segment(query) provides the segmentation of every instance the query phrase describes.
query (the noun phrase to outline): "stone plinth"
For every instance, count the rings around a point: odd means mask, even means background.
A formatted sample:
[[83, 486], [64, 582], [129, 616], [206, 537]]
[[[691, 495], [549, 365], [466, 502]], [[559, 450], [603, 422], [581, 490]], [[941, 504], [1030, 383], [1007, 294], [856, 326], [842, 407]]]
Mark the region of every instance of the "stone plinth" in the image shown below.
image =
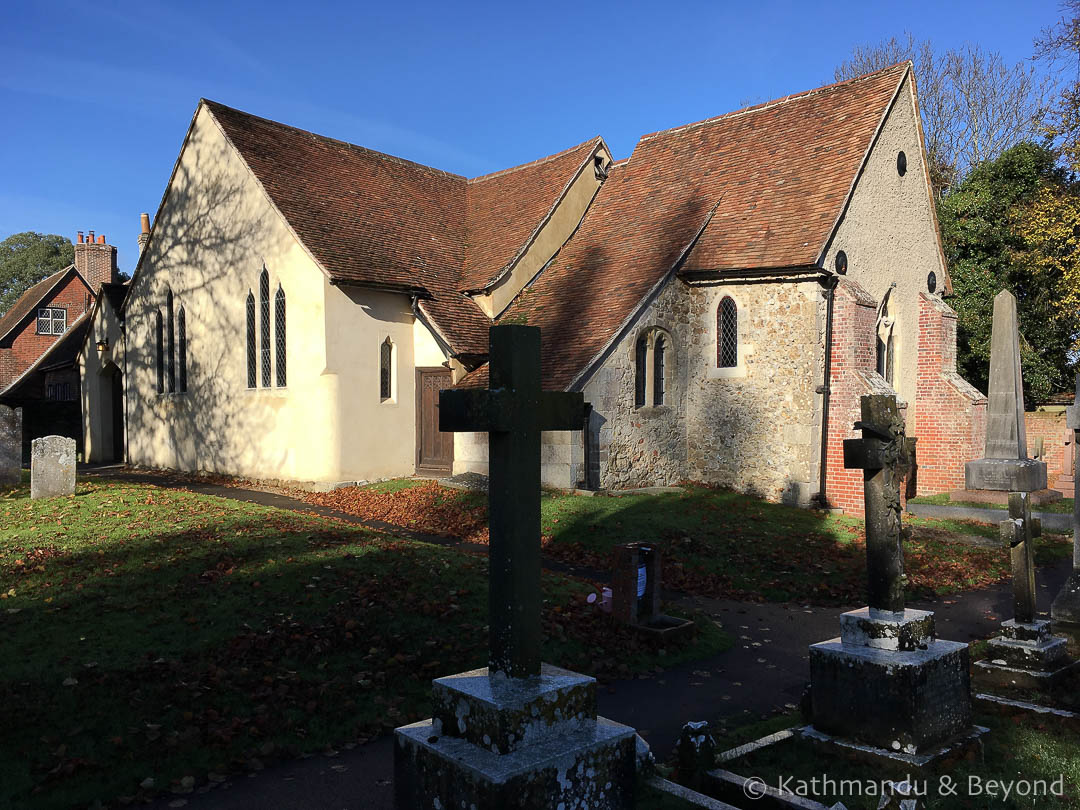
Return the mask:
[[74, 493], [76, 472], [76, 443], [74, 439], [58, 436], [47, 436], [33, 440], [31, 448], [31, 498], [35, 499], [70, 495]]
[[[1004, 505], [1008, 504], [1010, 492], [1006, 491], [986, 490], [972, 490], [960, 489], [949, 492], [950, 500], [956, 503], [983, 503]], [[1045, 489], [1028, 492], [1030, 507], [1035, 508], [1058, 502], [1062, 499], [1061, 493], [1054, 489]]]
[[1047, 489], [1047, 471], [1045, 462], [1027, 458], [983, 458], [965, 463], [965, 486], [967, 490], [987, 490], [1013, 492], [1031, 492]]
[[1054, 629], [1072, 636], [1080, 645], [1080, 570], [1074, 569], [1052, 604], [1051, 613]]
[[935, 640], [935, 621], [933, 612], [909, 609], [899, 612], [880, 611], [865, 607], [841, 615], [841, 640], [843, 645], [888, 650], [912, 651], [925, 648]]
[[22, 440], [22, 409], [0, 405], [0, 487], [17, 486], [21, 480]]
[[395, 730], [395, 807], [399, 810], [471, 807], [493, 810], [524, 808], [584, 807], [615, 810], [632, 807], [639, 740], [633, 729], [595, 715], [595, 679], [544, 664], [540, 675], [529, 678], [490, 677], [486, 668], [434, 681], [435, 717]]
[[990, 685], [1013, 686], [1024, 688], [1048, 688], [1057, 685], [1065, 675], [1074, 670], [1075, 666], [1067, 651], [1067, 639], [1052, 635], [1050, 622], [1043, 620], [1027, 623], [1010, 620], [1002, 623], [1002, 634], [990, 640], [987, 659], [976, 662], [976, 675], [979, 681]]

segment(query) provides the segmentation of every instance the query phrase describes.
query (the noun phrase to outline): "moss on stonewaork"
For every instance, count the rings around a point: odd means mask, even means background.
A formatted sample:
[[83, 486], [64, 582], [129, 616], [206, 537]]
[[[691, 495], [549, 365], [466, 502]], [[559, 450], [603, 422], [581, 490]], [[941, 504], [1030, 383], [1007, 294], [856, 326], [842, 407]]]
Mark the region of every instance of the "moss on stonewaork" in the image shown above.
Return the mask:
[[[215, 775], [258, 768], [272, 760], [371, 737], [430, 714], [431, 679], [486, 664], [487, 565], [484, 558], [451, 549], [389, 537], [341, 522], [193, 493], [141, 485], [82, 482], [73, 497], [31, 501], [23, 488], [0, 498], [0, 606], [4, 654], [0, 659], [0, 807], [66, 808], [197, 787]], [[544, 575], [545, 659], [565, 667], [611, 679], [712, 655], [732, 643], [711, 621], [699, 620], [697, 634], [684, 646], [660, 650], [627, 628], [617, 627], [585, 601], [596, 585], [562, 576]]]

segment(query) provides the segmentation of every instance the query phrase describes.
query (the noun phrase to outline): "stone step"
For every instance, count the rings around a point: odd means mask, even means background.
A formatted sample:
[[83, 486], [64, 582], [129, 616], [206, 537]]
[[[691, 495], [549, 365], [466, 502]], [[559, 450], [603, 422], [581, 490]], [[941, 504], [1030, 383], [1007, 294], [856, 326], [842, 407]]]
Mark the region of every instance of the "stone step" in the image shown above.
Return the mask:
[[1015, 620], [1007, 620], [1001, 624], [1002, 638], [1017, 641], [1038, 643], [1050, 639], [1052, 635], [1050, 621], [1042, 620], [1031, 623], [1022, 623]]
[[1038, 642], [1020, 641], [999, 637], [990, 640], [987, 655], [991, 664], [1004, 660], [1006, 666], [1035, 671], [1045, 671], [1057, 669], [1068, 661], [1067, 640], [1060, 637], [1051, 637]]
[[549, 739], [587, 731], [597, 721], [595, 679], [543, 663], [540, 677], [522, 679], [491, 677], [485, 668], [433, 680], [433, 722], [437, 735], [459, 738], [496, 754], [506, 754]]

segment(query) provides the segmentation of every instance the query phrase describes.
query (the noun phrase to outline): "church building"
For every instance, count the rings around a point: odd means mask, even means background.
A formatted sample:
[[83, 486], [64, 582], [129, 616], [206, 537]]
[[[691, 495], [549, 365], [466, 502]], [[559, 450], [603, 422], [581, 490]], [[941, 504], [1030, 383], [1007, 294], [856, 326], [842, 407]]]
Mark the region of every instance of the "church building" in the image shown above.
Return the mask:
[[[495, 322], [541, 326], [544, 387], [585, 392], [583, 430], [544, 434], [543, 477], [548, 486], [613, 489], [699, 480], [798, 504], [821, 503], [861, 511], [861, 473], [842, 469], [841, 439], [851, 436], [861, 393], [895, 390], [905, 406], [909, 435], [918, 436], [918, 492], [962, 487], [964, 461], [981, 455], [986, 400], [955, 373], [955, 316], [942, 298], [950, 291], [927, 169], [912, 67], [906, 63], [869, 75], [643, 137], [628, 158], [616, 162], [601, 137], [530, 163], [471, 180], [203, 101], [196, 111], [125, 298], [116, 306], [99, 306], [83, 349], [83, 362], [104, 342], [123, 380], [121, 400], [128, 461], [137, 465], [326, 484], [407, 475], [486, 471], [486, 437], [438, 432], [438, 390], [454, 385], [486, 385], [487, 329]], [[108, 444], [99, 390], [83, 397], [89, 458]]]

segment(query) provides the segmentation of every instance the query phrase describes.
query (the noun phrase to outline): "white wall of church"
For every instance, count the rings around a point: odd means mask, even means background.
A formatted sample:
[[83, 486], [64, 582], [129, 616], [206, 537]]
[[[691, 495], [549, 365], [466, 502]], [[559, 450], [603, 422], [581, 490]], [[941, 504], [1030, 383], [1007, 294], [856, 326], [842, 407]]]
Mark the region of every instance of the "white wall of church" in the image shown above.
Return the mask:
[[[947, 272], [942, 260], [938, 230], [918, 127], [911, 75], [903, 84], [857, 182], [849, 206], [826, 253], [825, 268], [833, 269], [837, 252], [843, 249], [848, 259], [848, 275], [880, 302], [895, 282], [890, 304], [897, 317], [893, 335], [896, 345], [894, 386], [901, 398], [913, 404], [916, 396], [918, 335], [918, 294], [928, 291], [927, 278], [932, 271], [936, 276], [938, 295], [945, 288]], [[897, 160], [900, 151], [905, 153], [907, 168], [903, 177], [898, 173]], [[908, 421], [914, 420], [915, 408], [909, 408]], [[908, 424], [909, 435], [917, 432], [917, 426]]]
[[[125, 365], [123, 336], [118, 317], [106, 296], [102, 295], [97, 304], [86, 340], [79, 356], [80, 392], [83, 423], [83, 458], [88, 462], [123, 461], [113, 457], [113, 390], [111, 374], [124, 369]], [[97, 341], [107, 340], [109, 348], [106, 353], [100, 353], [96, 348]]]
[[[126, 307], [128, 430], [129, 461], [147, 467], [213, 471], [260, 478], [319, 481], [336, 480], [340, 472], [338, 382], [327, 370], [325, 277], [282, 220], [204, 107], [196, 116], [131, 289]], [[287, 298], [287, 386], [262, 387], [247, 387], [246, 300], [250, 290], [259, 299], [259, 276], [264, 266], [269, 273], [272, 323], [274, 296], [280, 284]], [[155, 314], [159, 309], [166, 320], [167, 291], [172, 290], [176, 312], [183, 306], [187, 320], [188, 392], [157, 393]], [[271, 363], [277, 364], [271, 344]]]

